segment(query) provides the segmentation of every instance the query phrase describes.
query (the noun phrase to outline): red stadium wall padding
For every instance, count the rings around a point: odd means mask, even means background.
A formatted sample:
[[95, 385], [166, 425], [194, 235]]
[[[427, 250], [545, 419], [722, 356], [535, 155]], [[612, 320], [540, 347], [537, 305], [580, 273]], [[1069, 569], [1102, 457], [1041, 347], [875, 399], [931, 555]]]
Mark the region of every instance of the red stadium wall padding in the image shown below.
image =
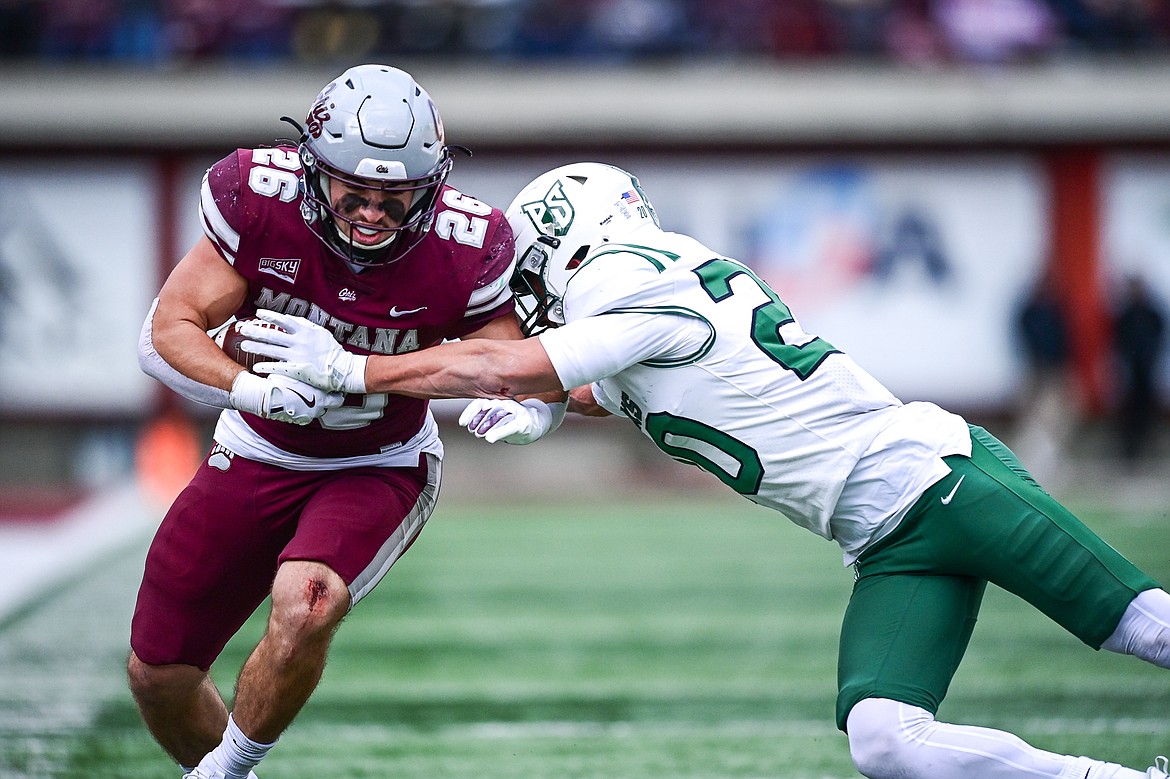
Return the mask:
[[1106, 407], [1109, 390], [1108, 382], [1109, 324], [1101, 282], [1101, 170], [1103, 150], [1097, 147], [1070, 147], [1052, 152], [1047, 156], [1051, 180], [1051, 199], [1052, 217], [1049, 224], [1055, 278], [1069, 314], [1074, 366], [1088, 411], [1096, 416]]
[[[167, 154], [156, 158], [156, 183], [158, 239], [156, 245], [156, 267], [160, 286], [189, 247], [179, 246], [179, 229], [180, 215], [178, 206], [179, 198], [187, 193], [179, 191], [183, 183], [181, 161], [177, 156]], [[157, 386], [159, 410], [164, 412], [177, 410], [179, 397], [160, 382]]]

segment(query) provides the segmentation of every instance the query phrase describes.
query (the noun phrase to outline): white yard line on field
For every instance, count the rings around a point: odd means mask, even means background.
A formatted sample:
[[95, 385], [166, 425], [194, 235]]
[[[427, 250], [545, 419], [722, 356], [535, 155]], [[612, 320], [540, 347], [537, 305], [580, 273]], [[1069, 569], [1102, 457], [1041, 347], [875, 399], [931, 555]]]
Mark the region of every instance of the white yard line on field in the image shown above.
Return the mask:
[[[831, 737], [839, 733], [832, 720], [778, 718], [766, 720], [729, 720], [715, 723], [676, 721], [630, 721], [608, 722], [573, 721], [495, 722], [470, 723], [422, 729], [401, 725], [341, 725], [313, 724], [314, 732], [327, 733], [331, 742], [370, 743], [372, 739], [384, 738], [389, 734], [438, 733], [445, 738], [483, 740], [547, 738], [553, 739], [622, 738], [653, 736], [680, 737], [710, 735], [733, 738], [772, 737], [776, 736]], [[1023, 719], [1016, 728], [1023, 732], [1051, 735], [1070, 734], [1142, 734], [1161, 731], [1166, 721], [1158, 718], [1103, 718], [1048, 717]]]

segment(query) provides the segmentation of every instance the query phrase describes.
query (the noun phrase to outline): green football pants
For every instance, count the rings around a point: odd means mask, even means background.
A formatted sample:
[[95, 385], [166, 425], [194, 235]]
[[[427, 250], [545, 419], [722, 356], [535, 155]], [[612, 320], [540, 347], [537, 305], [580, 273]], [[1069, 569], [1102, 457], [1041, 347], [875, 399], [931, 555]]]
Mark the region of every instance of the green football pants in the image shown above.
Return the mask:
[[871, 697], [890, 698], [936, 713], [967, 647], [988, 581], [1026, 600], [1095, 650], [1113, 633], [1130, 601], [1139, 593], [1158, 586], [1035, 483], [1008, 448], [980, 427], [971, 426], [972, 457], [952, 456], [945, 458], [952, 471], [921, 496], [899, 526], [862, 555], [856, 564], [857, 580], [844, 617], [839, 649], [837, 723], [843, 731], [849, 711], [860, 700]]

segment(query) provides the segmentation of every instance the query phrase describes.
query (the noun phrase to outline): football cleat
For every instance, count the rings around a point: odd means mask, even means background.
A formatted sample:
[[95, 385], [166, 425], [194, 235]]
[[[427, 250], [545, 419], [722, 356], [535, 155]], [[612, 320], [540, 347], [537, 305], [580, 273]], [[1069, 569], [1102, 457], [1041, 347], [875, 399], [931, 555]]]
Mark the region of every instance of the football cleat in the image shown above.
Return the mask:
[[1170, 761], [1164, 756], [1157, 756], [1154, 761], [1154, 765], [1148, 769], [1146, 775], [1147, 779], [1168, 779], [1170, 776]]

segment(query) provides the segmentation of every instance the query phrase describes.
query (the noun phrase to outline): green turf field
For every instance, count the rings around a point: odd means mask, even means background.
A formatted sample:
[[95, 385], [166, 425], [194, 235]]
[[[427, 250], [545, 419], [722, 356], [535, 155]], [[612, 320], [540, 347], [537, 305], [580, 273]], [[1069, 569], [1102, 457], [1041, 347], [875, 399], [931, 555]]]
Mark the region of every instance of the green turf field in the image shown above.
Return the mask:
[[[719, 779], [727, 777], [855, 777], [844, 739], [832, 725], [837, 628], [852, 580], [835, 546], [739, 499], [702, 496], [671, 501], [555, 505], [443, 504], [413, 549], [343, 625], [320, 689], [259, 771], [261, 778], [532, 779]], [[135, 547], [0, 628], [0, 777], [155, 778], [180, 776], [142, 728], [121, 677], [126, 634], [143, 548]], [[1101, 757], [1143, 768], [1170, 749], [1170, 675], [1132, 659], [1090, 651], [1020, 603], [990, 590], [968, 657], [940, 714], [945, 719], [1010, 728], [1040, 747]], [[1091, 512], [1084, 517], [1111, 542], [1162, 581], [1170, 581], [1170, 519], [1165, 512]], [[262, 624], [255, 619], [221, 659], [215, 676], [227, 690]]]

